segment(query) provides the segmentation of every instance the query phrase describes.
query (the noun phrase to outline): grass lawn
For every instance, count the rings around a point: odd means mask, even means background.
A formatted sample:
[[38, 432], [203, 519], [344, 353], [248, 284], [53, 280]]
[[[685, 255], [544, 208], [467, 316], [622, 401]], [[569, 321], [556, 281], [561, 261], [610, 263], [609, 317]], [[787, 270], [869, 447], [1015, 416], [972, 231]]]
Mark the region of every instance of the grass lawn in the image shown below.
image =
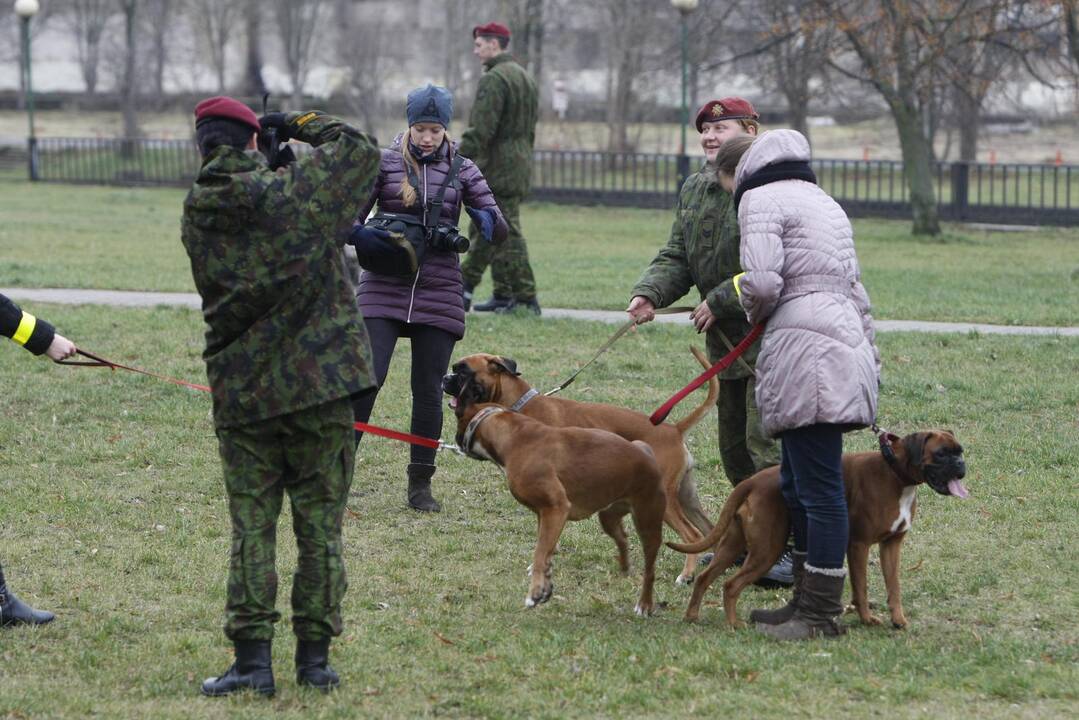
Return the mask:
[[[1072, 541], [1079, 532], [1077, 339], [890, 333], [879, 338], [885, 365], [881, 421], [898, 433], [939, 425], [953, 429], [966, 448], [972, 497], [965, 502], [920, 489], [921, 504], [901, 563], [908, 631], [861, 627], [851, 615], [846, 639], [784, 646], [725, 626], [714, 590], [697, 625], [680, 621], [689, 591], [672, 585], [682, 557], [665, 548], [660, 554], [658, 596], [667, 608], [648, 620], [631, 614], [640, 578], [615, 573], [613, 548], [594, 520], [570, 524], [554, 566], [555, 598], [533, 611], [523, 607], [536, 522], [510, 495], [494, 465], [445, 455], [434, 485], [445, 512], [423, 517], [404, 507], [405, 445], [368, 436], [361, 447], [345, 530], [350, 589], [345, 601], [346, 632], [332, 648], [343, 689], [329, 697], [299, 691], [292, 680], [290, 627], [282, 621], [274, 651], [279, 690], [275, 700], [198, 698], [198, 682], [231, 662], [221, 625], [230, 533], [207, 396], [131, 374], [53, 366], [5, 343], [0, 350], [0, 555], [13, 590], [59, 617], [49, 626], [0, 633], [0, 717], [216, 718], [295, 717], [702, 717], [726, 712], [766, 718], [812, 717], [1074, 717], [1079, 707], [1078, 566]], [[119, 310], [35, 306], [82, 345], [117, 360], [201, 380], [202, 321], [197, 312], [175, 309]], [[628, 336], [565, 392], [569, 395], [650, 411], [695, 373], [685, 329], [652, 325]], [[527, 379], [544, 390], [565, 377], [611, 332], [609, 325], [524, 318], [473, 317], [456, 355], [483, 350], [513, 355]], [[708, 418], [689, 434], [705, 506], [714, 517], [729, 488], [719, 468], [713, 418]], [[408, 409], [408, 353], [399, 354], [371, 422], [405, 428]], [[281, 522], [279, 607], [286, 611], [295, 556], [288, 517]], [[780, 603], [781, 594], [753, 588], [742, 597], [741, 610]], [[73, 260], [45, 252], [40, 271], [75, 272]], [[873, 563], [869, 598], [883, 606], [883, 584]], [[874, 439], [865, 431], [848, 436], [848, 449], [869, 449]], [[545, 209], [554, 225], [584, 211]], [[114, 215], [132, 216], [120, 193], [110, 196]], [[631, 541], [635, 571], [641, 567], [637, 541]], [[151, 217], [165, 215], [165, 193]]]
[[[856, 242], [865, 280], [877, 318], [1066, 326], [1076, 324], [1079, 305], [1079, 232], [1074, 228], [1045, 229], [1028, 233], [996, 233], [951, 226], [938, 242], [912, 238], [907, 221], [856, 220]], [[0, 286], [109, 288], [167, 291], [194, 291], [188, 264], [178, 235], [183, 190], [64, 186], [10, 181], [0, 184], [4, 197], [3, 222], [0, 227]], [[673, 213], [662, 211], [528, 204], [522, 215], [542, 304], [551, 307], [623, 309], [630, 289], [668, 235]], [[489, 274], [477, 297], [485, 297], [490, 287]]]

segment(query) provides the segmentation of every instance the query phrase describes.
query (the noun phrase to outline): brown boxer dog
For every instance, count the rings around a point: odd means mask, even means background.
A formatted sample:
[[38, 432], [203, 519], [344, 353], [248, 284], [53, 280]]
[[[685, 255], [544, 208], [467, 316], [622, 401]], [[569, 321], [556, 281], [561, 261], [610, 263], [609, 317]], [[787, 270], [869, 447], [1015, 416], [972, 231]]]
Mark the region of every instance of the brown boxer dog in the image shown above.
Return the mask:
[[497, 404], [479, 402], [486, 391], [473, 375], [458, 373], [444, 377], [444, 390], [458, 419], [457, 445], [472, 457], [494, 461], [505, 473], [511, 493], [518, 502], [532, 510], [538, 517], [538, 537], [531, 569], [531, 586], [525, 602], [527, 608], [547, 601], [552, 594], [551, 557], [567, 521], [584, 519], [598, 512], [603, 529], [613, 538], [622, 556], [626, 553], [625, 533], [621, 532], [622, 504], [628, 503], [644, 552], [644, 571], [641, 590], [635, 613], [644, 616], [653, 614], [653, 592], [656, 557], [662, 542], [662, 528], [666, 502], [662, 487], [662, 476], [651, 449], [645, 442], [629, 441], [613, 433], [597, 429], [551, 427], [519, 413], [508, 411]]
[[[474, 382], [477, 386], [477, 402], [489, 402], [511, 409], [550, 426], [596, 428], [612, 432], [630, 441], [644, 441], [652, 449], [663, 476], [662, 486], [666, 497], [666, 522], [686, 544], [697, 541], [713, 527], [700, 505], [693, 474], [693, 459], [684, 441], [685, 435], [715, 404], [719, 388], [718, 381], [712, 377], [704, 402], [686, 417], [675, 423], [652, 424], [647, 415], [631, 410], [606, 404], [582, 402], [540, 394], [521, 378], [514, 359], [481, 353], [464, 357], [453, 365], [447, 379], [456, 378], [452, 382]], [[692, 581], [697, 563], [696, 554], [689, 554], [676, 581], [679, 585]], [[711, 366], [698, 348], [690, 348], [699, 363], [706, 369]], [[621, 517], [601, 516], [601, 523], [614, 522], [622, 536]], [[623, 572], [629, 567], [622, 563]]]
[[[864, 624], [878, 625], [882, 621], [870, 612], [867, 597], [867, 568], [870, 546], [880, 544], [880, 560], [893, 627], [904, 628], [907, 624], [900, 596], [899, 569], [900, 548], [914, 518], [917, 487], [924, 482], [939, 494], [967, 498], [968, 492], [961, 480], [966, 474], [962, 448], [950, 430], [934, 430], [911, 434], [901, 439], [887, 434], [879, 451], [843, 455], [842, 466], [850, 524], [847, 556], [855, 610]], [[744, 588], [766, 573], [782, 553], [788, 536], [789, 514], [780, 490], [779, 466], [766, 469], [737, 485], [728, 498], [711, 533], [698, 543], [667, 544], [679, 552], [700, 552], [715, 545], [715, 555], [711, 564], [696, 580], [685, 619], [696, 621], [703, 595], [712, 582], [727, 569], [744, 550], [748, 553], [740, 570], [724, 583], [723, 599], [727, 622], [733, 627], [741, 626], [736, 614], [737, 600]]]

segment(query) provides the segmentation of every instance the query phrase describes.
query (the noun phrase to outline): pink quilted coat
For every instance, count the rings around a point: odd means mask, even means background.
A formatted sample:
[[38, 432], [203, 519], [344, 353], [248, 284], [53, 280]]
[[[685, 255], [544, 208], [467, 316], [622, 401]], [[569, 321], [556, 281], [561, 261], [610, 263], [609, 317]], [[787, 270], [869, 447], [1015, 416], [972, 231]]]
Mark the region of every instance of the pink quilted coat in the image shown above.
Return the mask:
[[[815, 184], [790, 178], [748, 189], [742, 196], [738, 213], [741, 235], [740, 261], [745, 273], [739, 284], [742, 304], [751, 323], [767, 322], [756, 366], [756, 395], [765, 432], [774, 436], [786, 430], [821, 423], [839, 424], [855, 430], [876, 420], [880, 365], [880, 356], [875, 344], [868, 294], [861, 283], [851, 224], [841, 206]], [[751, 146], [736, 169], [736, 186], [765, 166], [784, 161], [809, 161], [811, 152], [806, 138], [793, 130], [776, 130], [763, 133]]]

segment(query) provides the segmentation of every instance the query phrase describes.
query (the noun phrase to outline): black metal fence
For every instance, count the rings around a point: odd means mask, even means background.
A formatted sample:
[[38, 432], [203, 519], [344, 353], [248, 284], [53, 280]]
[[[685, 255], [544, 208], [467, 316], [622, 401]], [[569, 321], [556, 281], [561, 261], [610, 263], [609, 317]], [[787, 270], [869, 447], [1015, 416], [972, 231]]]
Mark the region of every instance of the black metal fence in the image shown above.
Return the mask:
[[[937, 163], [934, 183], [941, 217], [948, 220], [1018, 224], [1079, 225], [1079, 165]], [[678, 155], [541, 150], [535, 153], [532, 198], [557, 203], [663, 208], [671, 208], [676, 204], [681, 159]], [[183, 186], [191, 183], [199, 170], [199, 153], [191, 140], [133, 140], [73, 138], [40, 138], [31, 153], [33, 174], [40, 181], [118, 185]], [[901, 161], [813, 160], [820, 184], [853, 216], [910, 217], [909, 193]]]

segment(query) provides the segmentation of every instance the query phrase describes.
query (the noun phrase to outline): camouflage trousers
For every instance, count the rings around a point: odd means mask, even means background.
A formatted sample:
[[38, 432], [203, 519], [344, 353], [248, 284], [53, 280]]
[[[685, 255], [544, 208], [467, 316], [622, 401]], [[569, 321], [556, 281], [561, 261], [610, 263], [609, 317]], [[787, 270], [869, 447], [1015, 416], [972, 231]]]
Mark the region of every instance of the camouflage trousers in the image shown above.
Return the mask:
[[755, 376], [745, 378], [720, 380], [720, 393], [717, 403], [719, 447], [722, 465], [730, 482], [735, 485], [762, 469], [780, 464], [781, 456], [779, 443], [764, 434], [755, 396]]
[[344, 398], [250, 425], [217, 429], [232, 524], [231, 558], [227, 592], [225, 633], [231, 640], [270, 640], [281, 614], [275, 608], [278, 580], [275, 560], [277, 523], [285, 493], [289, 496], [298, 553], [291, 598], [293, 631], [299, 639], [318, 640], [339, 635], [342, 629], [340, 606], [347, 587], [341, 536], [343, 514], [354, 471], [353, 412], [348, 398]]
[[469, 231], [470, 249], [462, 266], [463, 279], [465, 284], [474, 288], [479, 285], [486, 270], [490, 265], [495, 297], [529, 301], [536, 297], [535, 279], [529, 261], [526, 243], [520, 224], [520, 198], [500, 198], [496, 201], [509, 227], [507, 239], [497, 247], [483, 239], [474, 223]]

